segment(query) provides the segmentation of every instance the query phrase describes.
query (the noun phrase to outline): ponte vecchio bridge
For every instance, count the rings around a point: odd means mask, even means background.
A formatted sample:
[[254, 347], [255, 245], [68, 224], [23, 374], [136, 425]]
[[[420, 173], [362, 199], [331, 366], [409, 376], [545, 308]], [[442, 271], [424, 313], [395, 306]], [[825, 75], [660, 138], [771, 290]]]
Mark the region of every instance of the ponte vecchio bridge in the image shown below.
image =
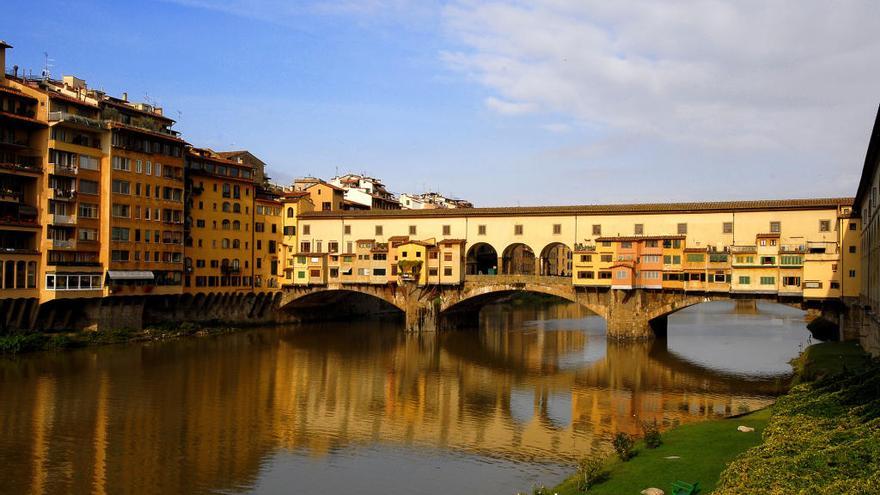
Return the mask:
[[845, 298], [858, 294], [858, 219], [851, 218], [851, 200], [846, 198], [821, 199], [552, 207], [300, 212], [284, 241], [286, 274], [280, 308], [323, 308], [330, 312], [344, 294], [355, 292], [378, 298], [405, 313], [408, 331], [427, 331], [473, 325], [482, 306], [519, 291], [553, 295], [582, 305], [606, 319], [609, 339], [644, 339], [665, 334], [667, 316], [683, 308], [710, 300], [765, 299], [801, 307], [842, 310]]

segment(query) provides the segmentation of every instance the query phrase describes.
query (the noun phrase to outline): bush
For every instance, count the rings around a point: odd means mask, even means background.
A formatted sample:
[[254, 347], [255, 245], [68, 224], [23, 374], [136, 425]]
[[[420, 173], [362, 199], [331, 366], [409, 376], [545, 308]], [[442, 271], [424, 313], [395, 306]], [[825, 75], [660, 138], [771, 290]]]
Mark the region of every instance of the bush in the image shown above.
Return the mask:
[[0, 354], [16, 354], [20, 352], [27, 352], [44, 349], [46, 338], [43, 334], [37, 333], [17, 333], [0, 336]]
[[619, 458], [623, 461], [627, 461], [636, 455], [633, 450], [635, 442], [632, 436], [624, 432], [618, 432], [613, 439], [613, 446]]
[[578, 476], [577, 481], [577, 485], [579, 490], [586, 492], [594, 485], [607, 479], [609, 473], [604, 469], [604, 459], [596, 457], [590, 457], [579, 460], [577, 471]]
[[644, 441], [647, 448], [652, 449], [659, 447], [662, 443], [661, 435], [655, 418], [652, 422], [642, 421], [641, 426], [644, 437]]
[[532, 491], [532, 495], [551, 495], [551, 490], [543, 485], [537, 486], [535, 486]]

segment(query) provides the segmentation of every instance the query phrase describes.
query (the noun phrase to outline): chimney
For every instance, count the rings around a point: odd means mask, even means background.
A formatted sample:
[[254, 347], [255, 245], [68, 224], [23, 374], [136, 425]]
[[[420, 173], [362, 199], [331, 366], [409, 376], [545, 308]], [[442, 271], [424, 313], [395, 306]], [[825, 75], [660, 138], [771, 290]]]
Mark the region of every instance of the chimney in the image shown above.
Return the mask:
[[4, 81], [6, 77], [6, 68], [5, 64], [6, 60], [6, 52], [5, 54], [7, 48], [12, 48], [12, 46], [8, 44], [4, 41], [0, 39], [0, 81]]
[[123, 92], [122, 95], [122, 100], [126, 102], [128, 101], [128, 96], [127, 92]]

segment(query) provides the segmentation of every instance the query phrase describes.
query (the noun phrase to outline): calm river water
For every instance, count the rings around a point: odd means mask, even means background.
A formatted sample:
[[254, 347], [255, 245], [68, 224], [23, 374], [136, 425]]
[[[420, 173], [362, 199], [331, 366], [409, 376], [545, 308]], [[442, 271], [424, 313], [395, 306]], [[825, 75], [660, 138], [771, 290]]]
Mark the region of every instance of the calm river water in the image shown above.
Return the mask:
[[650, 344], [607, 344], [602, 320], [572, 305], [494, 306], [484, 310], [480, 329], [423, 336], [403, 334], [397, 323], [372, 321], [257, 330], [225, 336], [95, 348], [0, 359], [0, 493], [270, 493], [447, 494], [451, 493], [506, 494], [529, 490], [534, 483], [555, 484], [568, 474], [577, 458], [607, 448], [615, 431], [638, 432], [638, 420], [658, 420], [666, 425], [703, 420], [760, 408], [785, 391], [791, 360], [809, 341], [802, 312], [778, 305], [759, 305], [758, 311], [737, 310], [732, 303], [706, 303], [671, 316], [668, 339]]

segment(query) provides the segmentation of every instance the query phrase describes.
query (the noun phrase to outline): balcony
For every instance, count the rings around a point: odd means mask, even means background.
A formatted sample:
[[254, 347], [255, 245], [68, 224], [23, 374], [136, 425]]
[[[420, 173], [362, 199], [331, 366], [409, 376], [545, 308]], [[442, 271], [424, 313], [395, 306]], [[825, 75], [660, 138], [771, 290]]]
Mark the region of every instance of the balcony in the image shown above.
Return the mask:
[[20, 203], [22, 198], [22, 193], [16, 191], [10, 190], [6, 190], [0, 189], [0, 202], [9, 203]]
[[62, 240], [56, 239], [49, 239], [49, 247], [52, 249], [71, 249], [75, 248], [76, 244], [73, 239]]
[[24, 156], [13, 153], [0, 151], [0, 169], [34, 173], [42, 173], [42, 156]]
[[69, 165], [65, 165], [50, 163], [49, 166], [49, 173], [55, 175], [71, 176], [75, 176], [78, 171], [78, 167]]
[[76, 191], [67, 189], [54, 188], [49, 190], [49, 198], [55, 200], [67, 201], [71, 201], [75, 199], [76, 195]]
[[75, 125], [75, 126], [85, 128], [97, 130], [104, 130], [106, 127], [105, 123], [101, 120], [94, 119], [79, 115], [73, 114], [66, 112], [57, 111], [55, 112], [49, 112], [48, 117], [49, 122], [62, 122]]
[[747, 246], [731, 246], [731, 253], [757, 253], [757, 245], [749, 245]]
[[792, 254], [800, 254], [806, 252], [806, 245], [781, 245], [779, 249], [779, 253]]
[[77, 220], [75, 215], [50, 214], [49, 217], [49, 223], [55, 225], [75, 225]]

